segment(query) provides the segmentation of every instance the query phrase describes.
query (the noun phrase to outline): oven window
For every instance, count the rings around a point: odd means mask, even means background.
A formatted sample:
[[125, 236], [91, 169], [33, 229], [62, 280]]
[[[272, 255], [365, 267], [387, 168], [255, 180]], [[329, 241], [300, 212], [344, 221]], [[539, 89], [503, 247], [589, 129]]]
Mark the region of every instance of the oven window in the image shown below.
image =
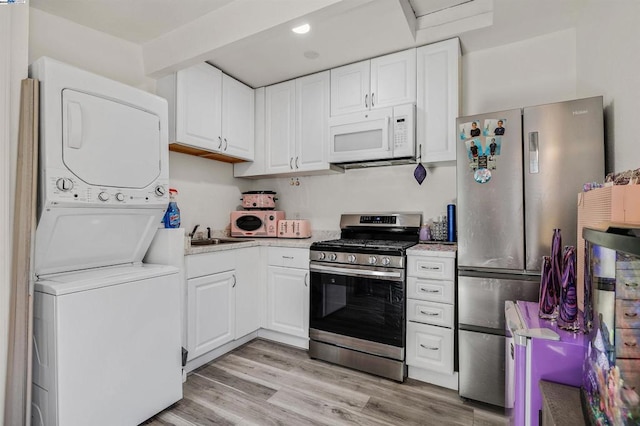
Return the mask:
[[404, 347], [405, 325], [405, 312], [404, 282], [349, 276], [323, 272], [311, 271], [310, 327], [319, 330], [399, 347]]

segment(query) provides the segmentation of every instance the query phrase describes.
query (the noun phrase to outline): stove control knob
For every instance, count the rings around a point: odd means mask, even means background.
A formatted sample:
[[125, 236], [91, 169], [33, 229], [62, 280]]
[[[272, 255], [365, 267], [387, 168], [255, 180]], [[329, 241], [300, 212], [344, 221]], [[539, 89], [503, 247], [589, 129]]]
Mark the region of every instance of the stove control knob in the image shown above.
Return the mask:
[[108, 193], [104, 192], [100, 192], [98, 195], [98, 199], [101, 201], [105, 202], [109, 200], [110, 197]]
[[117, 201], [122, 202], [123, 202], [125, 198], [124, 194], [120, 193], [116, 193], [115, 197]]
[[352, 254], [351, 253], [348, 257], [348, 261], [351, 263], [355, 263], [356, 261], [356, 256]]
[[326, 256], [327, 255], [323, 252], [320, 252], [318, 255], [318, 260], [325, 260]]
[[73, 182], [71, 179], [67, 178], [58, 178], [56, 182], [56, 187], [61, 191], [68, 191], [72, 189], [73, 187]]
[[374, 265], [377, 263], [377, 257], [375, 256], [370, 256], [368, 260], [369, 264]]
[[329, 256], [329, 260], [331, 261], [335, 261], [337, 259], [337, 255], [335, 253], [331, 253]]
[[391, 262], [390, 258], [386, 257], [383, 257], [381, 263], [382, 261], [382, 265], [387, 266], [391, 263]]

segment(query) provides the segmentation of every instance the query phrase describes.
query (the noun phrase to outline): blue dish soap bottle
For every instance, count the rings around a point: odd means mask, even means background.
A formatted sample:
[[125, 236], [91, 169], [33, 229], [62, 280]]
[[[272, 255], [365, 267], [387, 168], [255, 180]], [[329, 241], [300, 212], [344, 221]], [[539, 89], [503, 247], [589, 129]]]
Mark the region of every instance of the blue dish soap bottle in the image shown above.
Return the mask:
[[163, 221], [165, 228], [179, 228], [181, 223], [180, 218], [180, 211], [177, 205], [176, 198], [178, 192], [175, 188], [170, 188], [169, 193], [170, 201], [164, 216]]

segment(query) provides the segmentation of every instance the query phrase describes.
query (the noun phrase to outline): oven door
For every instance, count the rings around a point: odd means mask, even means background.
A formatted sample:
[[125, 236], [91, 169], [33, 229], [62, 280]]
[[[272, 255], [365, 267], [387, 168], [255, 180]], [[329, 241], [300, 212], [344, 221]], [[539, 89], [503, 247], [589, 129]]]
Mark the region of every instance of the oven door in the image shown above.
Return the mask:
[[405, 338], [405, 277], [404, 270], [346, 265], [337, 266], [320, 264], [312, 261], [310, 265], [311, 283], [310, 310], [310, 328], [315, 330], [395, 347], [404, 348]]

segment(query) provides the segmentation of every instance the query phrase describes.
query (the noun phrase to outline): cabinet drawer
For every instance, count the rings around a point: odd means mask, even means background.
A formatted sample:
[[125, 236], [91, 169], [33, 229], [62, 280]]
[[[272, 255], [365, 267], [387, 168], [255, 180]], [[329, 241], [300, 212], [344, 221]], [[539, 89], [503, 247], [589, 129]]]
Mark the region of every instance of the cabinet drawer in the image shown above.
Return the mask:
[[209, 275], [232, 270], [235, 269], [235, 258], [238, 253], [236, 250], [227, 250], [222, 251], [190, 255], [185, 257], [185, 264], [187, 279]]
[[640, 391], [640, 364], [637, 360], [629, 359], [616, 359], [616, 364], [620, 370], [621, 376], [624, 381], [625, 386], [627, 386], [633, 389], [637, 392]]
[[427, 280], [414, 277], [407, 277], [407, 299], [417, 299], [450, 304], [454, 304], [454, 282], [443, 280], [439, 281], [433, 280]]
[[309, 269], [309, 250], [307, 249], [272, 247], [268, 247], [268, 265], [302, 269]]
[[407, 299], [407, 319], [411, 321], [445, 327], [453, 328], [454, 324], [454, 312], [453, 305], [423, 301], [412, 299]]
[[615, 333], [616, 358], [640, 358], [640, 329], [626, 329], [616, 328]]
[[435, 371], [445, 374], [453, 374], [454, 342], [454, 333], [451, 329], [409, 322], [407, 324], [407, 350], [406, 363], [408, 365]]
[[640, 270], [634, 269], [616, 269], [616, 298], [623, 299], [640, 299]]
[[616, 315], [615, 322], [617, 328], [630, 329], [636, 329], [640, 328], [640, 300], [628, 300], [616, 299], [615, 317]]
[[454, 281], [455, 277], [455, 259], [453, 258], [430, 257], [414, 256], [408, 256], [408, 266], [407, 275], [416, 277], [441, 279]]

